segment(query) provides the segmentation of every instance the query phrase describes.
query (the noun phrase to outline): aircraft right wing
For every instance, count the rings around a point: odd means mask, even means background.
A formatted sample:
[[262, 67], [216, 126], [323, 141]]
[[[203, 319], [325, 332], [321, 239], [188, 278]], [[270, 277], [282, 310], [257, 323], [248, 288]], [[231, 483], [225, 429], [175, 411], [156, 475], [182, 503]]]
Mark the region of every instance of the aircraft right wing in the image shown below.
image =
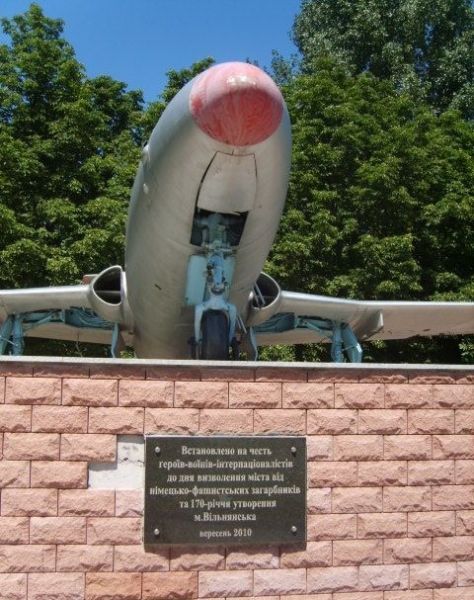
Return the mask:
[[126, 285], [125, 274], [120, 266], [113, 266], [90, 278], [90, 283], [79, 285], [0, 290], [0, 353], [11, 352], [20, 352], [23, 336], [105, 344], [110, 344], [116, 348], [122, 345], [133, 343], [133, 322], [126, 298]]

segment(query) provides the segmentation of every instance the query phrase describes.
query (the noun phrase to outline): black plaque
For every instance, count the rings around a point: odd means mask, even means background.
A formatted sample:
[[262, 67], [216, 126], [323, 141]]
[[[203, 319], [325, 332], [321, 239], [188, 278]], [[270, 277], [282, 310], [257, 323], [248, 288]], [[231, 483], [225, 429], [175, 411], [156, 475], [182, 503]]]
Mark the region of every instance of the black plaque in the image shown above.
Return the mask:
[[168, 545], [209, 544], [219, 545], [283, 543], [300, 543], [306, 541], [306, 439], [299, 437], [221, 437], [151, 436], [146, 438], [145, 477], [145, 508], [144, 545], [164, 544]]

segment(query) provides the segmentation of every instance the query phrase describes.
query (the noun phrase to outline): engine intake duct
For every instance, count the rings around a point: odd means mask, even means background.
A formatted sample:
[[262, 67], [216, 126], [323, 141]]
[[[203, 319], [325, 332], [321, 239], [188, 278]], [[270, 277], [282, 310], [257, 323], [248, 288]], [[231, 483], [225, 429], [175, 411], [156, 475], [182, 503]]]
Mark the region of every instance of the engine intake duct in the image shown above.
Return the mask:
[[108, 321], [131, 324], [131, 313], [128, 305], [127, 296], [126, 276], [121, 266], [116, 265], [106, 269], [94, 277], [89, 286], [89, 299], [91, 308], [100, 316]]
[[93, 292], [99, 299], [108, 304], [115, 305], [119, 305], [122, 301], [121, 290], [122, 292], [122, 270], [119, 266], [114, 266], [100, 273], [92, 282], [92, 288]]
[[264, 322], [278, 312], [281, 296], [281, 289], [278, 283], [270, 276], [263, 271], [259, 276], [250, 297], [249, 317], [248, 320], [249, 325], [254, 326]]

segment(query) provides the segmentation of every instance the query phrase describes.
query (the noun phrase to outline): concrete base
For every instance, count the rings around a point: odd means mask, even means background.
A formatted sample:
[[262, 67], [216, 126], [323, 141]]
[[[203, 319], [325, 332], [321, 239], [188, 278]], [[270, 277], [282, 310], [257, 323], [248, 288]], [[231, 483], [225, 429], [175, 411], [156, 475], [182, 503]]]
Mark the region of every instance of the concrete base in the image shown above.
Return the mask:
[[[112, 360], [9, 357], [0, 360], [0, 599], [104, 600], [113, 598], [126, 600], [249, 597], [287, 597], [316, 600], [472, 600], [474, 596], [474, 366], [224, 363], [200, 361]], [[308, 451], [308, 540], [302, 547], [281, 546], [180, 548], [146, 552], [142, 543], [142, 514], [143, 436], [150, 433], [184, 435], [236, 435], [281, 434], [306, 436]]]

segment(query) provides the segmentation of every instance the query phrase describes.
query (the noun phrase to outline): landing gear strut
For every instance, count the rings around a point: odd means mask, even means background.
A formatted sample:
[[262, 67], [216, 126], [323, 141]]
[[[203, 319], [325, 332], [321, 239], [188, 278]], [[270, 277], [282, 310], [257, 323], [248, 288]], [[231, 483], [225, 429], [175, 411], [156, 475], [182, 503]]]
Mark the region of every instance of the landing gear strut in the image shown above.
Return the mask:
[[239, 356], [239, 346], [236, 336], [238, 321], [237, 307], [229, 301], [230, 284], [233, 276], [234, 252], [229, 241], [228, 223], [224, 215], [211, 213], [194, 224], [201, 232], [202, 242], [200, 252], [190, 258], [188, 265], [188, 276], [186, 288], [186, 305], [194, 305], [194, 335], [189, 341], [192, 358], [211, 360], [237, 360]]
[[194, 336], [191, 341], [192, 358], [199, 358], [207, 360], [229, 360], [229, 347], [232, 347], [232, 358], [238, 355], [238, 345], [235, 335], [237, 320], [237, 310], [235, 306], [227, 301], [227, 284], [224, 274], [224, 252], [220, 248], [214, 250], [207, 263], [207, 293], [208, 299], [201, 303], [195, 305], [194, 330]]

